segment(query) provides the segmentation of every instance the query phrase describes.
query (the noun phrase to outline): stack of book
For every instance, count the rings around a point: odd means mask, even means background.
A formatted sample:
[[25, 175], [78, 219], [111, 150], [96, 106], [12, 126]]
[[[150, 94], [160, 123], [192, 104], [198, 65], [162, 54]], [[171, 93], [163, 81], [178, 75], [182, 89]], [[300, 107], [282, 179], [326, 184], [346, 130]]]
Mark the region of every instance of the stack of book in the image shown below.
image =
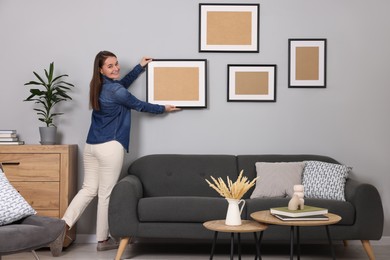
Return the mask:
[[24, 143], [24, 141], [20, 141], [18, 137], [17, 132], [16, 130], [1, 130], [0, 128], [0, 145], [23, 145]]
[[281, 207], [271, 208], [270, 211], [271, 214], [280, 219], [286, 221], [298, 221], [319, 220], [328, 220], [328, 217], [324, 214], [328, 214], [328, 210], [324, 208], [317, 207], [305, 205], [303, 210], [289, 210], [288, 207]]

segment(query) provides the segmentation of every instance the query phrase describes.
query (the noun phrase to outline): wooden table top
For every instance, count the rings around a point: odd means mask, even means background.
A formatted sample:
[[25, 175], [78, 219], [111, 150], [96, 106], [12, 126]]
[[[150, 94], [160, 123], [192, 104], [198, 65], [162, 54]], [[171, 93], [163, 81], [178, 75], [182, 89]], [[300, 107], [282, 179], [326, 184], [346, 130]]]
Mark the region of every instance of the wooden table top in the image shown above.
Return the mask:
[[227, 225], [225, 224], [225, 220], [211, 220], [213, 221], [208, 221], [204, 223], [203, 224], [204, 227], [208, 229], [213, 231], [224, 232], [237, 233], [258, 232], [263, 231], [267, 229], [268, 225], [251, 220], [242, 220], [242, 224], [237, 226], [233, 226]]
[[342, 219], [340, 216], [332, 213], [325, 214], [330, 219], [326, 220], [317, 220], [289, 221], [284, 221], [277, 218], [271, 214], [269, 210], [263, 210], [265, 211], [260, 211], [252, 213], [250, 216], [255, 220], [261, 223], [263, 223], [275, 225], [298, 226], [318, 226], [329, 225], [337, 223]]

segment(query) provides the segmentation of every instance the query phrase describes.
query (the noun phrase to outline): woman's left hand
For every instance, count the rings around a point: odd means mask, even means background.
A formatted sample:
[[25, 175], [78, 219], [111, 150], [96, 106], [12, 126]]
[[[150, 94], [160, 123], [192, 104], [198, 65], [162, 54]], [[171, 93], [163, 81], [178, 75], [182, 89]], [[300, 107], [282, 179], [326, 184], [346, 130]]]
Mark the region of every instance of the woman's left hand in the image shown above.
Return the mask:
[[140, 62], [140, 64], [143, 68], [144, 67], [153, 60], [152, 59], [151, 57], [143, 57]]

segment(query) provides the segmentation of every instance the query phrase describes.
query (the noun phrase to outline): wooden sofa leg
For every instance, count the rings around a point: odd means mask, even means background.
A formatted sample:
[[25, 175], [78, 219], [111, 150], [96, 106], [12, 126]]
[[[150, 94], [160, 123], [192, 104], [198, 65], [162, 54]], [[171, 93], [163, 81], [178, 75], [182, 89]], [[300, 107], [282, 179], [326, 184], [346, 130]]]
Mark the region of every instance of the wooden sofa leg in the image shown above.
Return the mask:
[[346, 248], [348, 245], [348, 240], [343, 240], [343, 243]]
[[370, 260], [375, 260], [374, 252], [373, 251], [369, 240], [361, 240], [363, 247], [367, 254]]
[[124, 251], [125, 251], [126, 247], [128, 244], [130, 237], [123, 237], [125, 238], [121, 238], [118, 250], [117, 249], [117, 253], [115, 259], [116, 260], [120, 260], [122, 256]]

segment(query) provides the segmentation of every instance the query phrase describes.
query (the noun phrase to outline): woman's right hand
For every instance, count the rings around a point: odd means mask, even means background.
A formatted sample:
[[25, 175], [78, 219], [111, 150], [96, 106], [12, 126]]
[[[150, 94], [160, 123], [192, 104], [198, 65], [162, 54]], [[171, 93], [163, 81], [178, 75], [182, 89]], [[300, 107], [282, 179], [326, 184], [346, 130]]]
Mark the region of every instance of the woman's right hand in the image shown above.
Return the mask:
[[171, 105], [165, 105], [165, 112], [168, 112], [179, 111], [182, 109], [175, 107], [177, 106]]

